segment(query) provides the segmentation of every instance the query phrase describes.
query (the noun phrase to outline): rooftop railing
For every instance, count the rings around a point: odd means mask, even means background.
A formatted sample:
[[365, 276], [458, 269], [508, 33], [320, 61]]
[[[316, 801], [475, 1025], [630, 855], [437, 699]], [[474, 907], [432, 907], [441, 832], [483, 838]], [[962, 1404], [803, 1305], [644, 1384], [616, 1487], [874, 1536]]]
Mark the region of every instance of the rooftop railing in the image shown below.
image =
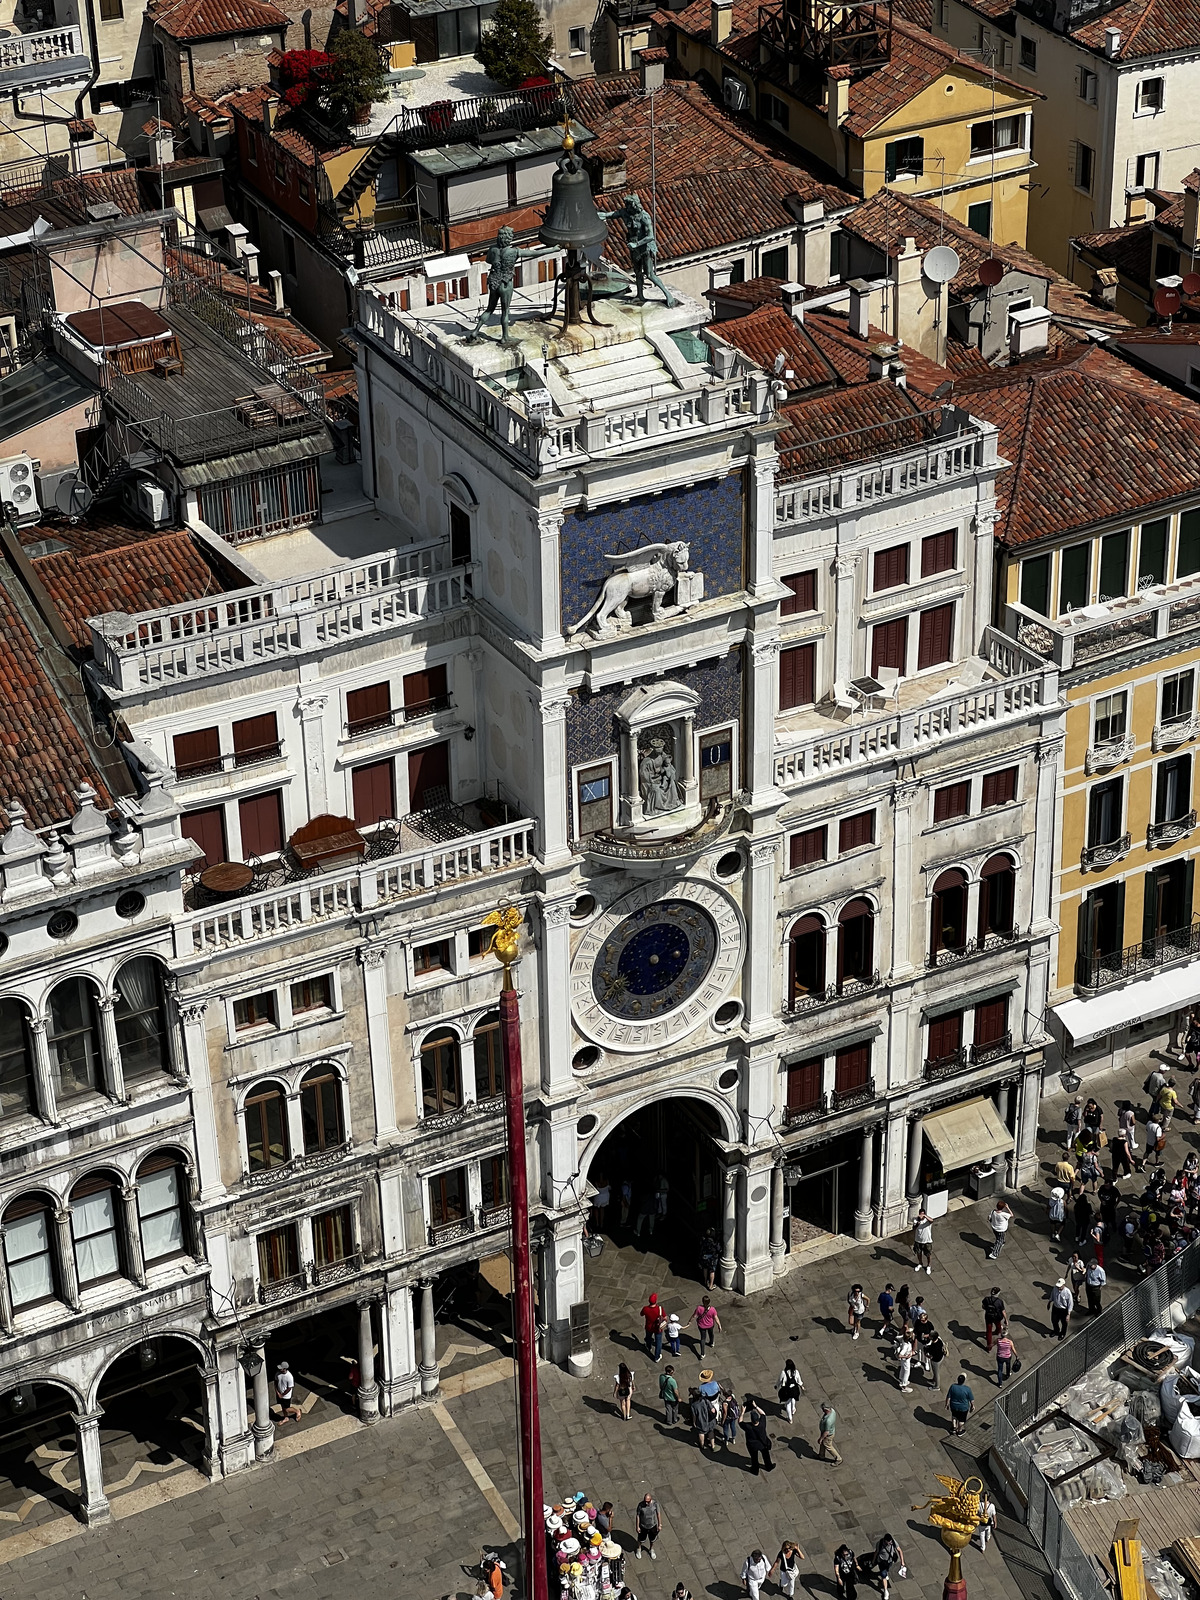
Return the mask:
[[1169, 584], [1151, 585], [1136, 594], [1083, 607], [1051, 620], [1020, 602], [1007, 605], [1006, 632], [1064, 670], [1088, 664], [1200, 626], [1200, 573]]
[[56, 81], [87, 75], [90, 63], [79, 26], [71, 25], [0, 39], [0, 90]]

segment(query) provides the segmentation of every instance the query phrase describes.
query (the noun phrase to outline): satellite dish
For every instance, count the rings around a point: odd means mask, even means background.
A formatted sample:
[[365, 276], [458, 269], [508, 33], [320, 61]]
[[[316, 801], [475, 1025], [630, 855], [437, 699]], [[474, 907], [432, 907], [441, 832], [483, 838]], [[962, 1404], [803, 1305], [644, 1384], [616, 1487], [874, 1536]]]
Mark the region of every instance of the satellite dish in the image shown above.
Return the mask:
[[79, 476], [71, 476], [60, 479], [55, 491], [55, 506], [60, 513], [68, 517], [81, 517], [87, 513], [94, 498], [92, 492]]
[[980, 283], [988, 287], [993, 287], [999, 284], [1006, 272], [1006, 264], [999, 258], [992, 257], [984, 261], [980, 266], [978, 275]]
[[932, 282], [939, 285], [948, 283], [957, 275], [961, 268], [961, 261], [957, 252], [949, 246], [940, 245], [934, 247], [926, 254], [922, 263], [922, 273]]
[[1155, 293], [1153, 299], [1154, 310], [1161, 317], [1170, 319], [1180, 310], [1182, 303], [1182, 297], [1179, 290], [1174, 288], [1158, 288]]
[[1190, 296], [1200, 293], [1200, 273], [1190, 272], [1183, 277], [1182, 290], [1185, 295]]

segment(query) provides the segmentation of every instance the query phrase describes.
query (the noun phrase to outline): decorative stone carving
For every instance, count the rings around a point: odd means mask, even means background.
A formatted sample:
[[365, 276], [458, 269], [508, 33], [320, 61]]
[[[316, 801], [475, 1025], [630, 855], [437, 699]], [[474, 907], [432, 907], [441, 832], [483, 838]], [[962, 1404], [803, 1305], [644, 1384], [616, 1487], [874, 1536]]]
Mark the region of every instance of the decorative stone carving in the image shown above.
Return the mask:
[[768, 666], [779, 656], [781, 648], [781, 642], [778, 638], [752, 642], [751, 648], [752, 655], [755, 667]]
[[541, 700], [539, 707], [541, 717], [544, 725], [564, 721], [570, 702], [569, 695]]
[[778, 848], [778, 841], [774, 840], [752, 845], [750, 853], [753, 866], [757, 867], [772, 865], [776, 860]]
[[909, 805], [917, 798], [924, 786], [921, 782], [898, 783], [893, 789], [891, 797], [893, 806], [898, 809]]
[[640, 732], [638, 738], [638, 781], [644, 817], [663, 815], [679, 809], [686, 803], [686, 796], [678, 778], [675, 762], [675, 738], [673, 728], [668, 724], [658, 724]]
[[179, 1002], [178, 1008], [181, 1019], [185, 1025], [201, 1024], [209, 1004], [209, 1000], [205, 998]]
[[559, 928], [569, 925], [571, 913], [571, 906], [569, 902], [543, 905], [541, 909], [543, 923], [548, 928]]
[[[574, 637], [590, 625], [595, 636], [609, 635], [617, 627], [633, 625], [628, 603], [632, 600], [649, 600], [651, 604], [651, 621], [660, 620], [664, 614], [684, 612], [699, 603], [703, 596], [703, 575], [688, 571], [690, 552], [687, 542], [649, 544], [619, 555], [605, 554], [604, 559], [618, 568], [605, 581], [597, 601], [568, 635]], [[665, 605], [665, 597], [675, 590], [675, 601], [669, 608]]]
[[1035, 760], [1039, 766], [1045, 764], [1054, 765], [1063, 752], [1065, 741], [1059, 739], [1045, 741], [1039, 745], [1035, 752]]
[[358, 949], [357, 954], [358, 963], [363, 967], [372, 969], [377, 968], [383, 964], [387, 952], [384, 946], [363, 946]]

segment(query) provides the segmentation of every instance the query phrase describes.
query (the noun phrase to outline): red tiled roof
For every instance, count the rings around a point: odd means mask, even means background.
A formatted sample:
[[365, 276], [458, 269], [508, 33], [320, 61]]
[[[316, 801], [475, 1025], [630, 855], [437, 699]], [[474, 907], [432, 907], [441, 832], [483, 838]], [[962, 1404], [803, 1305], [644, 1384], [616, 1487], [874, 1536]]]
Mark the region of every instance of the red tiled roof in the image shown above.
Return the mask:
[[978, 270], [985, 260], [996, 256], [1011, 268], [1050, 281], [1054, 271], [1020, 246], [994, 244], [926, 199], [882, 189], [856, 207], [841, 223], [841, 228], [891, 255], [903, 249], [905, 238], [913, 237], [922, 253], [939, 244], [950, 245], [960, 257], [961, 268], [950, 284], [951, 292], [959, 296], [970, 295], [979, 285]]
[[[298, 112], [290, 112], [281, 103], [269, 138], [312, 168], [323, 160], [353, 147], [351, 141], [334, 137], [331, 142], [326, 142], [311, 121]], [[253, 123], [261, 130], [263, 105], [269, 99], [278, 99], [278, 92], [268, 85], [246, 90], [232, 92], [218, 101], [217, 105]], [[364, 158], [369, 152], [365, 146], [362, 151]]]
[[780, 305], [783, 280], [764, 276], [759, 276], [736, 284], [730, 284], [705, 291], [705, 297], [712, 300], [730, 301], [752, 307], [763, 305]]
[[184, 40], [226, 37], [230, 35], [266, 32], [286, 28], [289, 24], [288, 14], [266, 0], [167, 0], [149, 11], [150, 20], [173, 39]]
[[[837, 384], [837, 370], [803, 328], [779, 306], [761, 306], [745, 316], [716, 323], [713, 330], [720, 338], [734, 345], [768, 373], [778, 376], [792, 392]], [[779, 371], [775, 375], [775, 364], [781, 352], [785, 358]]]
[[[244, 277], [210, 258], [204, 258], [203, 272], [195, 274], [212, 286], [215, 277], [217, 287], [241, 308], [247, 305], [247, 283]], [[249, 288], [249, 303], [252, 310], [274, 312], [275, 304], [272, 291], [252, 279]], [[168, 248], [166, 258], [169, 267], [179, 267], [188, 272], [193, 266], [192, 252], [185, 247], [175, 250]]]
[[1154, 223], [1148, 220], [1139, 223], [1080, 236], [1073, 241], [1076, 246], [1139, 285], [1148, 286], [1151, 276], [1154, 242]]
[[906, 391], [885, 379], [802, 399], [783, 407], [780, 414], [786, 425], [777, 442], [781, 458], [780, 472], [784, 478], [819, 472], [877, 455], [896, 451], [929, 436], [931, 414]]
[[32, 557], [33, 567], [79, 646], [89, 648], [92, 640], [85, 619], [110, 611], [140, 612], [200, 598], [229, 588], [215, 573], [186, 529], [149, 531], [108, 523], [24, 527], [19, 534], [25, 546], [44, 540], [68, 549]]
[[1196, 49], [1200, 44], [1200, 0], [1126, 0], [1126, 2], [1069, 31], [1070, 37], [1086, 47], [1100, 52], [1104, 52], [1106, 30], [1113, 27], [1121, 31], [1121, 44], [1113, 59], [1127, 61]]
[[[288, 354], [301, 364], [329, 358], [332, 352], [302, 325], [289, 316], [277, 314], [265, 315], [255, 312], [249, 319], [269, 332]], [[243, 306], [237, 306], [238, 315], [245, 320], [248, 316]]]
[[1023, 363], [979, 378], [959, 378], [954, 402], [999, 426], [1001, 453], [1013, 466], [996, 481], [1001, 515], [995, 535], [1009, 545], [1023, 545], [1121, 517], [1131, 517], [1186, 496], [1195, 496], [1200, 478], [1200, 407], [1096, 345], [1079, 344], [1036, 362]]

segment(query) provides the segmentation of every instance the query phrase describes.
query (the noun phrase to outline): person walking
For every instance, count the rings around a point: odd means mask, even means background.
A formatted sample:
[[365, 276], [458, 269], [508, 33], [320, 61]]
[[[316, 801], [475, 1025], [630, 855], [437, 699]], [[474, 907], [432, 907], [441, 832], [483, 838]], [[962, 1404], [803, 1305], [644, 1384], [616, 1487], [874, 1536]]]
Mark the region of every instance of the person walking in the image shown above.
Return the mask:
[[793, 1540], [784, 1539], [779, 1553], [770, 1568], [768, 1576], [774, 1578], [778, 1571], [777, 1582], [781, 1593], [789, 1600], [794, 1596], [796, 1583], [799, 1576], [799, 1563], [806, 1559], [804, 1552]]
[[665, 1325], [664, 1316], [657, 1293], [652, 1293], [649, 1297], [648, 1303], [642, 1307], [640, 1313], [644, 1323], [644, 1342], [647, 1356], [656, 1362], [661, 1358], [662, 1334]]
[[697, 1305], [685, 1326], [695, 1321], [699, 1337], [698, 1356], [702, 1358], [706, 1343], [710, 1349], [715, 1348], [715, 1331], [720, 1330], [722, 1326], [716, 1309], [712, 1306], [710, 1296], [705, 1293], [701, 1303]]
[[1089, 1097], [1084, 1106], [1081, 1119], [1082, 1129], [1097, 1137], [1104, 1123], [1104, 1112], [1094, 1097]]
[[1067, 1152], [1072, 1149], [1082, 1122], [1082, 1097], [1077, 1095], [1072, 1102], [1069, 1102], [1064, 1113], [1064, 1120], [1065, 1130], [1062, 1149]]
[[857, 1600], [857, 1582], [859, 1575], [858, 1562], [854, 1552], [844, 1543], [835, 1550], [833, 1561], [833, 1568], [839, 1600]]
[[968, 1418], [974, 1408], [973, 1392], [967, 1384], [965, 1373], [959, 1372], [955, 1382], [948, 1387], [946, 1408], [951, 1417], [954, 1435], [959, 1436], [963, 1433]]
[[1074, 1296], [1065, 1277], [1059, 1277], [1047, 1296], [1050, 1307], [1051, 1321], [1051, 1331], [1061, 1343], [1067, 1336], [1069, 1319], [1074, 1307]]
[[1194, 1010], [1189, 1016], [1183, 1044], [1183, 1053], [1185, 1062], [1192, 1071], [1196, 1071], [1200, 1063], [1200, 1018]]
[[614, 1378], [614, 1397], [617, 1402], [617, 1414], [625, 1420], [630, 1420], [632, 1396], [635, 1388], [635, 1381], [633, 1373], [626, 1363], [622, 1361]]
[[1141, 1171], [1145, 1163], [1137, 1157], [1138, 1148], [1136, 1114], [1132, 1101], [1123, 1100], [1118, 1113], [1118, 1132], [1123, 1133], [1127, 1147], [1133, 1159], [1135, 1170]]
[[1078, 1173], [1078, 1180], [1085, 1189], [1090, 1185], [1094, 1195], [1101, 1179], [1101, 1172], [1097, 1150], [1089, 1148], [1084, 1150], [1080, 1158], [1080, 1163]]
[[1127, 1134], [1119, 1124], [1110, 1141], [1109, 1148], [1111, 1167], [1111, 1181], [1116, 1183], [1124, 1176], [1132, 1176], [1133, 1165], [1129, 1147]]
[[722, 1447], [727, 1449], [735, 1445], [736, 1441], [738, 1424], [742, 1416], [743, 1409], [734, 1391], [731, 1388], [723, 1393], [721, 1405]]
[[1006, 1201], [999, 1200], [989, 1217], [989, 1222], [994, 1238], [993, 1248], [988, 1254], [988, 1259], [993, 1260], [997, 1259], [1003, 1249], [1009, 1227], [1012, 1220], [1012, 1210]]
[[1089, 1311], [1092, 1316], [1099, 1315], [1102, 1309], [1102, 1291], [1107, 1281], [1104, 1267], [1098, 1259], [1093, 1259], [1085, 1274], [1085, 1286]]
[[274, 1380], [276, 1395], [281, 1407], [280, 1427], [293, 1419], [297, 1421], [301, 1420], [302, 1412], [293, 1399], [295, 1383], [289, 1365], [285, 1360], [278, 1364]]
[[1065, 1220], [1065, 1194], [1063, 1188], [1056, 1186], [1051, 1189], [1048, 1204], [1048, 1214], [1050, 1226], [1050, 1236], [1051, 1242], [1060, 1242], [1062, 1227]]
[[665, 1421], [667, 1425], [676, 1425], [678, 1421], [679, 1389], [672, 1365], [668, 1365], [659, 1378], [659, 1395], [665, 1407]]
[[698, 1437], [698, 1446], [702, 1452], [716, 1447], [716, 1431], [719, 1419], [719, 1412], [711, 1400], [694, 1388], [689, 1391], [689, 1402], [693, 1421]]
[[945, 1342], [936, 1330], [931, 1330], [931, 1335], [925, 1346], [925, 1351], [930, 1385], [936, 1392], [940, 1392], [940, 1367], [947, 1354]]
[[1153, 1160], [1156, 1166], [1162, 1167], [1166, 1138], [1164, 1126], [1157, 1111], [1153, 1111], [1146, 1121], [1146, 1164]]
[[987, 1351], [991, 1352], [994, 1336], [998, 1336], [1007, 1329], [1007, 1317], [1005, 1304], [998, 1287], [993, 1286], [981, 1302], [985, 1322], [986, 1344]]
[[1087, 1239], [1091, 1229], [1094, 1212], [1090, 1202], [1085, 1193], [1081, 1191], [1076, 1197], [1074, 1205], [1074, 1224], [1075, 1244], [1077, 1249]]
[[661, 1530], [661, 1519], [659, 1509], [651, 1492], [647, 1491], [637, 1506], [635, 1522], [637, 1539], [636, 1555], [639, 1560], [642, 1555], [644, 1542], [652, 1559], [657, 1559], [657, 1553], [654, 1546]]
[[715, 1275], [719, 1265], [721, 1253], [715, 1230], [710, 1227], [706, 1231], [700, 1247], [700, 1269], [702, 1282], [705, 1289], [710, 1290], [714, 1287]]
[[915, 1260], [915, 1272], [920, 1273], [923, 1269], [927, 1276], [931, 1276], [931, 1262], [933, 1247], [933, 1231], [932, 1222], [922, 1205], [913, 1224], [913, 1245]]
[[1158, 1114], [1158, 1118], [1165, 1133], [1169, 1128], [1171, 1120], [1178, 1106], [1179, 1098], [1177, 1090], [1177, 1081], [1174, 1077], [1170, 1077], [1158, 1093], [1155, 1108]]
[[997, 1374], [997, 1386], [1002, 1385], [1010, 1375], [1013, 1362], [1017, 1355], [1016, 1347], [1006, 1331], [998, 1340], [996, 1346]]
[[824, 1401], [821, 1405], [821, 1413], [818, 1425], [818, 1443], [817, 1452], [818, 1458], [831, 1460], [835, 1464], [841, 1464], [842, 1458], [836, 1444], [837, 1412], [831, 1404]]
[[890, 1338], [894, 1336], [893, 1317], [896, 1303], [894, 1285], [888, 1282], [880, 1293], [877, 1300], [881, 1321], [880, 1328], [876, 1331], [875, 1338], [885, 1337]]
[[1086, 1277], [1086, 1265], [1077, 1250], [1072, 1255], [1067, 1265], [1066, 1273], [1071, 1289], [1074, 1300], [1075, 1307], [1079, 1306]]
[[1200, 1075], [1193, 1080], [1189, 1092], [1189, 1099], [1192, 1110], [1192, 1118], [1193, 1124], [1200, 1122]]
[[854, 1340], [858, 1340], [861, 1333], [862, 1319], [868, 1309], [868, 1302], [861, 1284], [853, 1284], [847, 1297], [848, 1311], [848, 1325]]
[[908, 1394], [914, 1392], [909, 1382], [914, 1346], [907, 1324], [897, 1338], [893, 1347], [893, 1352], [898, 1364], [897, 1379], [900, 1392]]
[[782, 1413], [789, 1424], [793, 1423], [797, 1403], [800, 1396], [804, 1391], [804, 1386], [793, 1359], [788, 1358], [774, 1386], [778, 1394]]
[[680, 1354], [680, 1342], [682, 1330], [678, 1315], [674, 1312], [668, 1315], [664, 1335], [664, 1339], [671, 1354], [677, 1358]]
[[1108, 1231], [1107, 1225], [1102, 1216], [1096, 1216], [1093, 1221], [1088, 1238], [1094, 1256], [1102, 1268], [1104, 1264], [1104, 1249]]
[[640, 1239], [645, 1226], [649, 1222], [651, 1238], [653, 1236], [655, 1215], [654, 1209], [655, 1199], [653, 1190], [647, 1187], [640, 1192], [637, 1209], [636, 1225], [634, 1231], [636, 1238]]
[[754, 1549], [744, 1563], [741, 1574], [744, 1590], [751, 1600], [760, 1600], [762, 1584], [768, 1576], [769, 1566], [762, 1549]]
[[892, 1565], [897, 1565], [902, 1576], [905, 1571], [905, 1563], [902, 1549], [890, 1533], [885, 1533], [877, 1543], [874, 1555], [874, 1568], [883, 1600], [887, 1600], [889, 1592], [889, 1576]]
[[767, 1427], [767, 1417], [755, 1398], [747, 1394], [741, 1424], [750, 1460], [752, 1473], [758, 1476], [760, 1456], [764, 1469], [769, 1472], [774, 1470], [774, 1464], [771, 1458], [771, 1442]]

